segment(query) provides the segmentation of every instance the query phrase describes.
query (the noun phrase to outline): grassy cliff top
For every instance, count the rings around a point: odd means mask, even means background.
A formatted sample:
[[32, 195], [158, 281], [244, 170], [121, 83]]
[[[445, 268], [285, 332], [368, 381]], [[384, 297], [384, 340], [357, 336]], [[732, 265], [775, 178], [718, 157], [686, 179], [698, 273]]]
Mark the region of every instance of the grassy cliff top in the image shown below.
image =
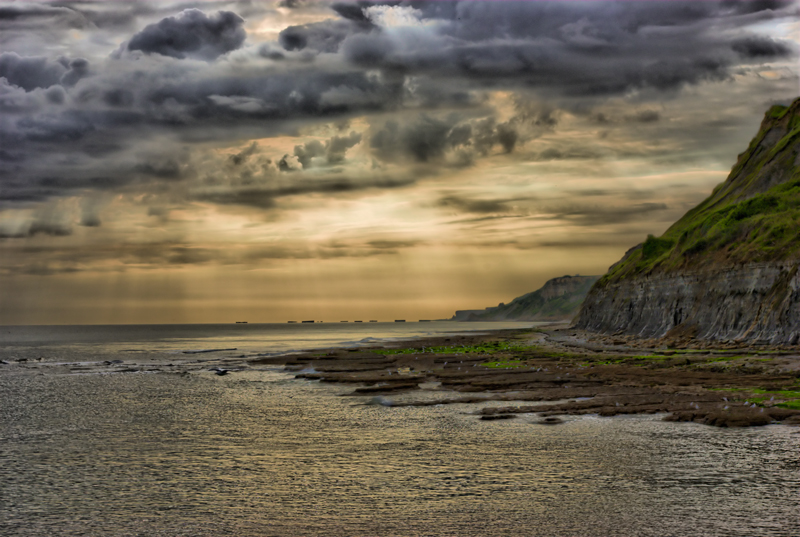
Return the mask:
[[709, 197], [674, 224], [660, 237], [649, 236], [645, 242], [633, 248], [600, 279], [600, 285], [641, 275], [682, 270], [696, 270], [739, 263], [783, 261], [800, 257], [800, 139], [800, 97], [787, 107], [776, 105], [768, 110], [758, 132], [745, 152], [741, 154], [726, 181], [717, 186]]

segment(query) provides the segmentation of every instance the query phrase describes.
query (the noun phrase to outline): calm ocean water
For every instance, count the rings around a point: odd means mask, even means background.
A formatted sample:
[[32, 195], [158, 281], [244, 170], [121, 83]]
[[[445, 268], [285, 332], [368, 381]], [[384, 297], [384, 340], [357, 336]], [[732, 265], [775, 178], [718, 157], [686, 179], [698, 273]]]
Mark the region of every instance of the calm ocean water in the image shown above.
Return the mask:
[[[537, 425], [534, 415], [506, 421], [481, 421], [469, 413], [490, 403], [417, 407], [389, 407], [369, 404], [370, 398], [343, 397], [352, 387], [299, 380], [277, 367], [255, 367], [218, 377], [206, 365], [237, 355], [270, 352], [423, 335], [436, 330], [458, 331], [488, 327], [442, 323], [389, 326], [228, 325], [161, 327], [4, 327], [0, 343], [0, 399], [0, 535], [7, 536], [565, 536], [800, 536], [800, 429], [784, 426], [726, 430], [693, 424], [665, 423], [658, 416], [618, 418], [575, 417], [556, 427]], [[402, 394], [393, 398], [441, 396], [434, 385], [425, 394]], [[238, 350], [184, 355], [188, 351], [234, 348]], [[102, 360], [123, 360], [119, 366], [103, 365]]]
[[523, 322], [477, 323], [443, 322], [416, 322], [280, 324], [202, 324], [162, 325], [102, 325], [0, 326], [0, 358], [15, 351], [26, 358], [40, 356], [45, 360], [56, 358], [77, 358], [115, 353], [180, 353], [187, 351], [234, 348], [245, 353], [279, 353], [328, 347], [368, 346], [396, 340], [405, 340], [451, 333], [469, 333], [512, 328], [526, 328], [543, 323]]

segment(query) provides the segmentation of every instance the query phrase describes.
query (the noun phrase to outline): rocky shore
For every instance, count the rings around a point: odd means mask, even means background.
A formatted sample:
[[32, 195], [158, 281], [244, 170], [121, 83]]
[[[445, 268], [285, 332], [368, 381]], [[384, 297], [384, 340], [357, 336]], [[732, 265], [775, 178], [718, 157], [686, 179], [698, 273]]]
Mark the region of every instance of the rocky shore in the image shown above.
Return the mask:
[[[558, 415], [596, 414], [604, 416], [663, 413], [668, 421], [689, 421], [723, 427], [757, 426], [778, 423], [800, 426], [800, 347], [727, 345], [714, 347], [702, 342], [671, 341], [602, 336], [560, 325], [538, 330], [504, 331], [483, 335], [458, 335], [414, 341], [385, 347], [331, 349], [288, 356], [255, 358], [248, 362], [253, 365], [282, 365], [300, 378], [353, 386], [346, 395], [389, 406], [417, 406], [494, 401], [510, 403], [476, 411], [484, 419], [506, 419], [522, 413], [538, 413], [543, 424], [559, 424]], [[441, 391], [440, 398], [422, 397], [422, 388]], [[392, 394], [407, 393], [401, 400], [392, 400]]]
[[623, 335], [598, 335], [561, 323], [542, 328], [444, 336], [369, 347], [333, 348], [283, 355], [242, 353], [234, 348], [147, 355], [135, 353], [129, 358], [95, 360], [88, 356], [79, 362], [61, 360], [47, 354], [34, 358], [15, 357], [13, 352], [0, 361], [0, 376], [168, 374], [189, 381], [241, 382], [258, 377], [259, 371], [281, 369], [303, 379], [337, 384], [355, 404], [378, 404], [386, 406], [422, 406], [485, 402], [470, 412], [485, 420], [512, 419], [520, 414], [537, 415], [542, 425], [558, 425], [564, 416], [589, 414], [608, 416], [631, 414], [658, 414], [671, 421], [689, 421], [723, 427], [755, 426], [776, 423], [800, 426], [800, 346], [712, 342], [694, 339], [684, 334], [657, 339], [645, 339]]

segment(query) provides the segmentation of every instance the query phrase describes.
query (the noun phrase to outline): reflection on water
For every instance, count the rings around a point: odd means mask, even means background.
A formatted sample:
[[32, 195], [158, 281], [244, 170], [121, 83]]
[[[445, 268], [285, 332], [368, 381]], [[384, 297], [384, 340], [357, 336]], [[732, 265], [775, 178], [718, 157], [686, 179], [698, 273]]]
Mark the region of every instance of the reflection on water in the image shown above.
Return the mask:
[[276, 353], [330, 347], [370, 346], [393, 340], [403, 340], [457, 333], [473, 333], [491, 330], [528, 328], [548, 323], [522, 322], [476, 322], [470, 323], [445, 321], [420, 323], [377, 323], [253, 324], [122, 325], [0, 326], [0, 355], [16, 354], [21, 357], [51, 361], [55, 359], [77, 359], [112, 353], [130, 357], [150, 356], [157, 358], [187, 351], [234, 348], [244, 353], [265, 352]]
[[353, 404], [369, 399], [337, 396], [352, 389], [297, 380], [282, 371], [246, 371], [219, 378], [206, 371], [183, 376], [168, 374], [65, 375], [33, 371], [26, 375], [0, 376], [0, 487], [1, 535], [124, 535], [349, 536], [358, 535], [725, 536], [797, 536], [799, 499], [798, 429], [782, 426], [735, 430], [662, 422], [655, 418], [574, 418], [555, 428], [534, 424], [535, 417], [486, 422], [465, 413], [476, 406], [389, 407]]

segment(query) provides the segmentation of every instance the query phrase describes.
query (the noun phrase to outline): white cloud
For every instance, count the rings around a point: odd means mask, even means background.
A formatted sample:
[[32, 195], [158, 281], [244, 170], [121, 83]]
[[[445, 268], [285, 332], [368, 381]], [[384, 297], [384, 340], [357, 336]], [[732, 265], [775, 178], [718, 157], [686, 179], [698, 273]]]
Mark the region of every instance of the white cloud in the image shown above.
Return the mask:
[[369, 7], [364, 10], [365, 15], [375, 24], [384, 28], [409, 27], [417, 27], [434, 25], [436, 21], [422, 20], [422, 11], [406, 6], [394, 6], [379, 5]]

